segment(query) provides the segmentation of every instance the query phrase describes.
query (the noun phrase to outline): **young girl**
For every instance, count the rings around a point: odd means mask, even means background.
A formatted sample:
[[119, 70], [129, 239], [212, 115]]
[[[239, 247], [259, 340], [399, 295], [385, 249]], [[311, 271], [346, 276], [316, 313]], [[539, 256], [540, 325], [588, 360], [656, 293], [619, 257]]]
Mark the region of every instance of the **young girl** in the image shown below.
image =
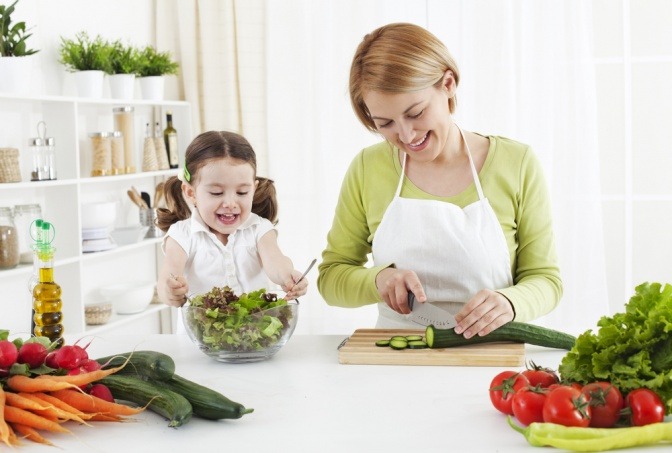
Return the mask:
[[277, 205], [275, 189], [272, 180], [256, 176], [256, 156], [251, 146], [245, 138], [235, 133], [210, 131], [197, 136], [186, 150], [185, 164], [179, 176], [168, 179], [165, 185], [167, 209], [158, 209], [158, 227], [167, 232], [163, 245], [165, 257], [158, 281], [158, 295], [165, 304], [178, 307], [185, 303], [187, 295], [194, 295], [210, 291], [214, 287], [228, 286], [237, 294], [268, 288], [268, 278], [287, 292], [285, 299], [294, 299], [306, 293], [307, 280], [296, 283], [302, 273], [294, 268], [291, 260], [281, 252], [277, 242], [277, 233], [274, 227], [277, 215]]

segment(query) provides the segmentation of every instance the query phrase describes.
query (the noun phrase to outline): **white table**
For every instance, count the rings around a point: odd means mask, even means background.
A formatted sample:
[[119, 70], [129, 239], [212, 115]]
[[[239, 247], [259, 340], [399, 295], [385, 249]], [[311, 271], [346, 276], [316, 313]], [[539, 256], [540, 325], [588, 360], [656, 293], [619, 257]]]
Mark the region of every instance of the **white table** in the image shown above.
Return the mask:
[[[528, 445], [523, 437], [508, 427], [505, 417], [492, 407], [487, 393], [491, 379], [505, 368], [489, 367], [459, 367], [344, 365], [338, 363], [337, 347], [345, 337], [338, 336], [295, 335], [275, 357], [263, 362], [240, 364], [220, 363], [206, 356], [184, 335], [148, 335], [140, 336], [95, 337], [88, 351], [93, 358], [134, 350], [157, 350], [168, 354], [175, 359], [177, 374], [212, 388], [255, 411], [237, 420], [206, 421], [195, 417], [187, 424], [177, 429], [169, 428], [165, 419], [148, 410], [129, 423], [97, 423], [94, 428], [68, 423], [75, 436], [49, 433], [49, 439], [65, 451], [108, 452], [177, 452], [181, 451], [238, 452], [491, 452], [543, 451]], [[556, 368], [565, 351], [527, 346], [527, 358], [540, 365]], [[24, 440], [24, 447], [16, 451], [56, 451]]]

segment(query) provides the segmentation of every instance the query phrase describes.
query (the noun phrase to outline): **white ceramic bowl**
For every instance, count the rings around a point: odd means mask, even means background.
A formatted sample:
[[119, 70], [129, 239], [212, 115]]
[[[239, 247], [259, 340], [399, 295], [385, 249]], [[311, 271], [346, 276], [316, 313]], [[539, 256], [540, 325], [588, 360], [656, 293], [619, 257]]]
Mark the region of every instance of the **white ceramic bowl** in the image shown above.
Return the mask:
[[154, 290], [155, 282], [140, 281], [115, 284], [99, 288], [101, 296], [113, 304], [116, 314], [132, 314], [141, 312], [145, 310], [152, 300]]
[[81, 226], [83, 230], [106, 228], [110, 227], [114, 224], [117, 214], [117, 202], [113, 201], [111, 202], [103, 202], [83, 203], [81, 206]]
[[117, 228], [111, 231], [110, 235], [119, 246], [127, 245], [132, 244], [139, 242], [143, 240], [149, 228], [149, 227], [138, 224], [138, 225]]

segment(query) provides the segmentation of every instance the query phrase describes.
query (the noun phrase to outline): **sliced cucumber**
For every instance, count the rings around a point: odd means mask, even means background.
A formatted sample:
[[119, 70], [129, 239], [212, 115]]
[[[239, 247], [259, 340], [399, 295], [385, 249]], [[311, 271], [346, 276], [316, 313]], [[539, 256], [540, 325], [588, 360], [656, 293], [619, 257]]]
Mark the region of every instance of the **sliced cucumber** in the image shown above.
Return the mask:
[[427, 343], [421, 340], [413, 340], [408, 342], [408, 348], [411, 349], [423, 349], [428, 347]]
[[404, 337], [403, 339], [397, 338], [392, 338], [390, 341], [389, 345], [392, 349], [399, 350], [406, 349], [408, 346], [408, 342]]
[[411, 342], [412, 341], [420, 341], [422, 340], [422, 336], [420, 335], [409, 335], [405, 337], [407, 341]]
[[377, 341], [376, 341], [375, 345], [379, 347], [388, 347], [390, 344], [390, 340], [379, 340]]
[[405, 336], [395, 335], [397, 336], [393, 336], [390, 338], [390, 342], [392, 340], [401, 340], [408, 341], [406, 337]]

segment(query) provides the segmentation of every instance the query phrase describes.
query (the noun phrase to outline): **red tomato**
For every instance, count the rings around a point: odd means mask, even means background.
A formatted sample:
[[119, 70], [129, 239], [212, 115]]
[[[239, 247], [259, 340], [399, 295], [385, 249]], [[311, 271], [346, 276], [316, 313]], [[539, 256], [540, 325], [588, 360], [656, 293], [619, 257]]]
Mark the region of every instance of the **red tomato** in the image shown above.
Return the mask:
[[566, 426], [570, 426], [585, 427], [589, 426], [591, 415], [591, 409], [588, 400], [580, 390], [569, 386], [559, 386], [551, 391], [548, 395], [543, 410], [543, 418], [544, 422], [554, 423]]
[[514, 394], [512, 402], [512, 409], [513, 413], [520, 423], [526, 426], [534, 422], [543, 422], [543, 409], [547, 395], [547, 391], [537, 386], [533, 387], [528, 386], [519, 390]]
[[526, 370], [521, 373], [528, 378], [531, 386], [535, 386], [539, 385], [543, 388], [547, 388], [551, 385], [559, 383], [559, 379], [555, 372], [549, 368], [542, 367], [530, 361]]
[[501, 412], [508, 415], [514, 415], [511, 407], [513, 396], [519, 389], [527, 387], [530, 383], [525, 376], [515, 371], [503, 371], [494, 377], [490, 386], [489, 393], [491, 401], [494, 407]]
[[646, 388], [639, 388], [628, 393], [626, 400], [628, 406], [630, 410], [631, 425], [636, 426], [642, 426], [654, 423], [658, 423], [663, 421], [665, 412], [663, 403], [659, 396], [651, 390]]
[[592, 413], [589, 426], [605, 428], [613, 427], [620, 418], [620, 412], [624, 405], [624, 401], [621, 393], [618, 388], [612, 385], [608, 382], [592, 382], [583, 387], [582, 392], [589, 400]]

